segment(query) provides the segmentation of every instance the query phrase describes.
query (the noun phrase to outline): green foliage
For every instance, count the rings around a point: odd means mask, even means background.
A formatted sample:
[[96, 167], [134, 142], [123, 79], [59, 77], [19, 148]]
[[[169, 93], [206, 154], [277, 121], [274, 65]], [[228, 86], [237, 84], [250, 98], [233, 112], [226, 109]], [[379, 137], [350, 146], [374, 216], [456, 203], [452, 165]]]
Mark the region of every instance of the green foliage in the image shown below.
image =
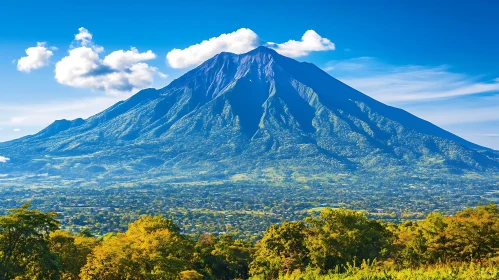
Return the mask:
[[263, 274], [268, 279], [275, 279], [280, 274], [290, 273], [296, 270], [304, 269], [308, 264], [310, 260], [310, 252], [306, 244], [308, 227], [302, 222], [285, 222], [281, 225], [275, 225], [270, 227], [265, 233], [263, 238], [257, 245], [257, 251], [255, 254], [254, 259], [250, 266], [250, 270], [253, 275]]
[[369, 220], [364, 213], [350, 210], [336, 209], [326, 209], [321, 212], [319, 219], [308, 219], [308, 222], [312, 224], [308, 240], [308, 246], [310, 249], [311, 265], [325, 272], [352, 261], [371, 260], [384, 257], [391, 242], [391, 233], [388, 231], [383, 223], [376, 220]]
[[9, 210], [9, 214], [0, 217], [0, 279], [58, 279], [60, 264], [55, 254], [50, 251], [49, 246], [48, 237], [50, 233], [58, 228], [58, 222], [54, 220], [56, 213], [43, 213], [37, 210], [29, 210], [29, 204], [24, 204], [21, 208]]
[[496, 205], [491, 204], [463, 210], [452, 216], [445, 216], [439, 213], [432, 213], [422, 220], [391, 224], [369, 219], [364, 213], [350, 210], [324, 208], [319, 216], [312, 216], [302, 221], [287, 222], [269, 227], [262, 238], [255, 244], [234, 238], [230, 235], [218, 235], [204, 234], [195, 240], [182, 233], [179, 227], [173, 222], [160, 216], [145, 215], [129, 225], [128, 230], [122, 233], [109, 233], [99, 238], [94, 237], [89, 231], [83, 231], [76, 235], [58, 229], [56, 214], [27, 209], [29, 205], [10, 210], [9, 214], [0, 217], [0, 279], [148, 279], [280, 279], [285, 280], [336, 279], [499, 279], [499, 210]]

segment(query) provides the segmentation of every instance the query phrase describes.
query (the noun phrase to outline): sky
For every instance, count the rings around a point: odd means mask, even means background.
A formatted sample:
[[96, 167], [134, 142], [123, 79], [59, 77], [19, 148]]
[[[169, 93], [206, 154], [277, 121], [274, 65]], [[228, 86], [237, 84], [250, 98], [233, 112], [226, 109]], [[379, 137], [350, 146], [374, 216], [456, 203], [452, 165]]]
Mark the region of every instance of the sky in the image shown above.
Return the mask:
[[141, 89], [150, 87], [161, 88], [217, 53], [224, 51], [244, 53], [260, 45], [266, 45], [285, 55], [301, 61], [312, 62], [334, 77], [372, 97], [390, 105], [404, 109], [466, 139], [490, 148], [499, 149], [499, 66], [499, 1], [468, 1], [464, 0], [346, 1], [233, 1], [0, 1], [0, 142], [36, 133], [57, 119], [86, 118], [131, 95]]

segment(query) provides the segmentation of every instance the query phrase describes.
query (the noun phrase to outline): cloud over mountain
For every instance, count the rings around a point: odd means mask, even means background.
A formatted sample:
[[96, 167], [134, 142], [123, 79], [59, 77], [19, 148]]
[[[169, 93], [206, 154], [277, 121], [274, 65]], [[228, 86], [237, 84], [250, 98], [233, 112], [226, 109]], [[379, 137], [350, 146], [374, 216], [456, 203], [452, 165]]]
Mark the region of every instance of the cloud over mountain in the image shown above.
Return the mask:
[[335, 45], [329, 39], [321, 37], [318, 33], [313, 30], [309, 30], [304, 33], [300, 41], [290, 40], [284, 43], [279, 44], [273, 43], [269, 43], [269, 47], [273, 48], [279, 53], [283, 55], [296, 58], [308, 55], [310, 52], [319, 51], [326, 51], [335, 49]]
[[184, 49], [174, 49], [169, 52], [166, 57], [169, 64], [172, 68], [184, 68], [200, 64], [201, 63], [211, 57], [221, 52], [230, 52], [238, 54], [245, 53], [259, 45], [259, 40], [258, 35], [250, 29], [246, 28], [242, 28], [231, 33], [223, 34], [217, 37], [213, 37], [200, 43], [188, 47]]
[[313, 30], [309, 30], [305, 32], [300, 41], [290, 40], [286, 42], [278, 44], [269, 42], [265, 43], [253, 30], [246, 28], [241, 28], [234, 32], [225, 34], [205, 40], [200, 43], [193, 45], [183, 49], [173, 49], [166, 55], [166, 59], [169, 65], [173, 68], [185, 68], [198, 65], [207, 59], [221, 52], [229, 52], [239, 54], [244, 53], [260, 45], [266, 45], [271, 48], [275, 49], [278, 53], [292, 57], [299, 57], [308, 55], [310, 52], [334, 50], [336, 46], [329, 39], [321, 37], [318, 33]]

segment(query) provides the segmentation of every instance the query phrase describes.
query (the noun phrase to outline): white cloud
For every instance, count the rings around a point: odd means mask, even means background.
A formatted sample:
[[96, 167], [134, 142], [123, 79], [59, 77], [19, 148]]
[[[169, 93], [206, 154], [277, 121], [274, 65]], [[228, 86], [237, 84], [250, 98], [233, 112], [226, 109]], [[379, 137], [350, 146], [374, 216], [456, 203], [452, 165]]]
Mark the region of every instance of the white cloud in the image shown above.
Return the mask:
[[438, 125], [443, 126], [489, 122], [499, 121], [499, 106], [497, 106], [486, 104], [482, 104], [476, 107], [467, 107], [465, 103], [460, 103], [447, 105], [437, 104], [429, 104], [425, 106], [404, 106], [408, 111], [433, 123]]
[[[9, 140], [37, 132], [50, 124], [55, 120], [66, 119], [87, 118], [106, 109], [117, 102], [130, 96], [128, 95], [121, 95], [117, 96], [102, 96], [90, 98], [43, 102], [30, 104], [0, 104], [0, 127], [6, 128], [0, 134], [0, 142]], [[17, 132], [12, 131], [16, 128], [23, 130]]]
[[12, 132], [19, 132], [22, 130], [18, 128], [16, 128], [12, 130], [14, 131]]
[[92, 35], [86, 28], [82, 27], [81, 27], [78, 29], [79, 33], [75, 35], [75, 40], [80, 42], [82, 46], [88, 46], [92, 44], [92, 40], [93, 36]]
[[205, 40], [198, 44], [196, 44], [184, 49], [173, 49], [166, 55], [166, 59], [172, 68], [184, 68], [199, 64], [221, 52], [230, 52], [238, 54], [247, 52], [257, 47], [260, 41], [257, 34], [248, 28], [243, 28], [231, 33], [225, 34]]
[[5, 163], [11, 159], [3, 156], [0, 156], [0, 163]]
[[69, 100], [31, 104], [18, 105], [0, 104], [0, 126], [4, 127], [35, 126], [43, 127], [48, 125], [58, 119], [65, 119], [86, 118], [91, 116], [106, 109], [119, 101], [129, 97], [129, 95], [123, 96], [106, 96], [90, 98]]
[[367, 94], [380, 101], [392, 104], [410, 103], [480, 94], [490, 92], [499, 91], [499, 82], [497, 79], [490, 81], [480, 81], [475, 77], [449, 71], [449, 67], [444, 66], [432, 67], [416, 65], [396, 66], [384, 64], [373, 58], [364, 57], [340, 61], [335, 61], [328, 63], [324, 69], [331, 73], [342, 81], [362, 92]]
[[[242, 28], [234, 32], [214, 37], [183, 49], [173, 49], [167, 54], [166, 59], [169, 65], [173, 68], [185, 68], [198, 65], [213, 56], [221, 52], [229, 52], [239, 54], [247, 52], [259, 46], [263, 42], [255, 32], [247, 28]], [[267, 46], [274, 49], [282, 55], [293, 57], [307, 56], [310, 52], [319, 51], [335, 50], [335, 45], [328, 39], [322, 37], [313, 30], [307, 30], [300, 41], [290, 40], [284, 43], [279, 44], [268, 42]]]
[[118, 50], [113, 52], [104, 58], [103, 63], [114, 69], [122, 70], [131, 67], [135, 64], [142, 61], [151, 60], [156, 58], [156, 55], [150, 50], [140, 54], [136, 48], [132, 47], [129, 51]]
[[143, 62], [149, 60], [156, 58], [156, 56], [151, 50], [141, 53], [134, 47], [127, 51], [119, 50], [113, 52], [101, 59], [99, 55], [103, 50], [103, 48], [93, 43], [91, 33], [83, 27], [79, 29], [80, 33], [75, 36], [75, 40], [82, 46], [70, 48], [68, 55], [63, 58], [56, 64], [55, 73], [55, 77], [58, 82], [65, 85], [82, 88], [89, 88], [93, 90], [103, 91], [110, 94], [125, 94], [138, 91], [151, 85], [156, 74], [164, 77], [164, 73], [159, 73], [158, 69]]
[[20, 58], [17, 62], [17, 71], [28, 72], [41, 68], [48, 65], [51, 57], [53, 56], [52, 50], [56, 49], [53, 47], [47, 47], [45, 42], [38, 42], [36, 47], [31, 47], [25, 50], [27, 56]]
[[335, 45], [329, 39], [321, 37], [318, 33], [313, 30], [309, 30], [304, 33], [301, 39], [301, 41], [291, 40], [281, 44], [269, 43], [269, 46], [276, 50], [280, 54], [291, 57], [300, 57], [308, 55], [310, 52], [319, 51], [326, 51], [335, 49]]
[[493, 148], [499, 149], [499, 143], [494, 135], [496, 128], [499, 123], [499, 79], [485, 79], [461, 73], [452, 72], [450, 66], [390, 65], [370, 57], [361, 57], [352, 59], [333, 61], [325, 65], [324, 69], [343, 82], [378, 100], [403, 109], [417, 116], [429, 121], [473, 142]]

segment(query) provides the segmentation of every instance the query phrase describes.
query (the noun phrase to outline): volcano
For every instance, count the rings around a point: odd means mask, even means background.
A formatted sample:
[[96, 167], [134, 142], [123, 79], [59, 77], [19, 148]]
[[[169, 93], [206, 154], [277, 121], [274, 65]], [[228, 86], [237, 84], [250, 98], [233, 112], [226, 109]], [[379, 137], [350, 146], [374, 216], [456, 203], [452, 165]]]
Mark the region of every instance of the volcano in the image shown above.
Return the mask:
[[220, 53], [161, 89], [144, 89], [125, 101], [119, 102], [106, 110], [87, 119], [61, 120], [55, 122], [37, 134], [0, 144], [0, 155], [11, 159], [0, 164], [0, 173], [19, 176], [26, 174], [55, 176], [62, 179], [81, 179], [98, 177], [110, 182], [124, 178], [170, 180], [192, 178], [215, 180], [227, 178], [260, 179], [275, 176], [291, 181], [304, 177], [328, 178], [340, 174], [392, 174], [406, 178], [430, 174], [443, 177], [447, 174], [496, 172], [499, 168], [497, 152], [467, 141], [405, 111], [381, 103], [335, 79], [311, 63], [299, 62], [281, 55], [269, 48], [260, 47], [244, 54]]

